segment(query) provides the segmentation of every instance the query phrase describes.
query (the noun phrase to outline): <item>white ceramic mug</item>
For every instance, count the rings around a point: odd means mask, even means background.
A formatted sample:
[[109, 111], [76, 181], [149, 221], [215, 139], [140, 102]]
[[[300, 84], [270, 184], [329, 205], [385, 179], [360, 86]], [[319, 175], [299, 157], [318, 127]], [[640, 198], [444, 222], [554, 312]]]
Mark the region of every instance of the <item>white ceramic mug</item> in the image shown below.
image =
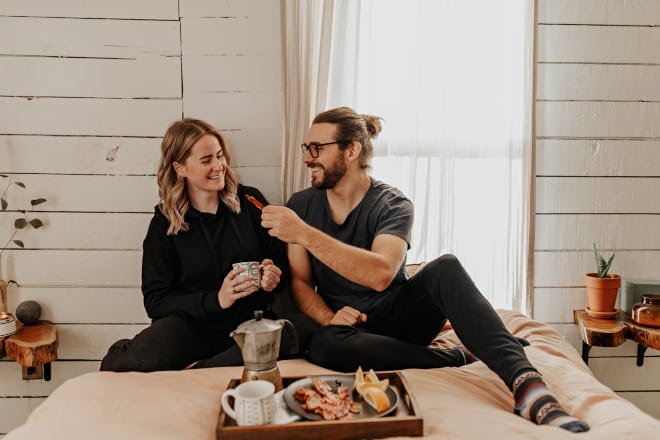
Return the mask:
[[[245, 426], [262, 425], [271, 423], [277, 408], [274, 397], [275, 387], [271, 382], [263, 380], [246, 381], [233, 389], [226, 390], [223, 394], [221, 400], [222, 407], [227, 415], [236, 420], [238, 426]], [[234, 397], [234, 404], [232, 408], [229, 402], [230, 397]]]
[[255, 261], [251, 261], [247, 262], [241, 262], [232, 264], [233, 269], [241, 268], [245, 268], [247, 270], [237, 276], [241, 277], [251, 277], [253, 281], [253, 284], [258, 290], [261, 286], [261, 266], [259, 262]]

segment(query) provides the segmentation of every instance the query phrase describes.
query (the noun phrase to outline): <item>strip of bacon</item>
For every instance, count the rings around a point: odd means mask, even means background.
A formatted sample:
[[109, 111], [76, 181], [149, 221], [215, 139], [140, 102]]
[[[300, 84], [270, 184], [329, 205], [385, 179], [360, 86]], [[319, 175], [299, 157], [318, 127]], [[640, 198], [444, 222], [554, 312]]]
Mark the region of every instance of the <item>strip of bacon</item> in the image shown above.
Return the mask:
[[251, 195], [247, 194], [246, 195], [246, 199], [256, 207], [260, 210], [263, 210], [264, 206], [261, 202]]
[[321, 415], [326, 420], [334, 420], [352, 416], [360, 412], [358, 405], [350, 398], [350, 393], [348, 388], [338, 384], [336, 392], [332, 390], [332, 387], [326, 382], [317, 377], [312, 377], [311, 384], [312, 389], [308, 389], [300, 387], [296, 389], [295, 396], [296, 400], [301, 401], [301, 408], [306, 411]]

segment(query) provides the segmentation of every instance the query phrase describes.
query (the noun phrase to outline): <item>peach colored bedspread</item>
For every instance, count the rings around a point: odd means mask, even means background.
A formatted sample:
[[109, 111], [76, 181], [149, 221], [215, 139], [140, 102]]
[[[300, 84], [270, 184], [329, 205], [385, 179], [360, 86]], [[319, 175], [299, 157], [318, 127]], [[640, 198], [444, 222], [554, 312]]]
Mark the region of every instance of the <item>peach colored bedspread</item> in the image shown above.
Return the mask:
[[[541, 372], [565, 408], [588, 423], [592, 428], [589, 433], [573, 434], [557, 428], [537, 426], [513, 414], [511, 394], [500, 380], [481, 362], [462, 367], [424, 370], [408, 369], [403, 372], [420, 407], [424, 421], [424, 437], [431, 439], [577, 439], [618, 440], [628, 438], [645, 439], [660, 438], [660, 421], [646, 414], [595, 379], [572, 346], [548, 326], [511, 311], [498, 311], [513, 334], [529, 339], [531, 346], [525, 349], [532, 362]], [[230, 379], [240, 377], [242, 367], [226, 367], [213, 369], [147, 373], [89, 373], [68, 381], [61, 386], [33, 412], [25, 423], [8, 434], [4, 440], [65, 439], [146, 439], [207, 440], [214, 439], [221, 394]], [[280, 361], [282, 376], [298, 376], [331, 372], [301, 360]], [[449, 330], [435, 342], [439, 345], [455, 342], [455, 335]]]

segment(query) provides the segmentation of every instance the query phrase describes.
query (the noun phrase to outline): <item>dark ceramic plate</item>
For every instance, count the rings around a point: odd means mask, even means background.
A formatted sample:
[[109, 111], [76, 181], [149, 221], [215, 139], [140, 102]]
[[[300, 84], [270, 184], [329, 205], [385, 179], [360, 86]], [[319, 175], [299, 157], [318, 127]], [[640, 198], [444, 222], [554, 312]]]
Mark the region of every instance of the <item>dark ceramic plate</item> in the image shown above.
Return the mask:
[[[386, 393], [390, 401], [390, 409], [379, 413], [360, 397], [357, 392], [352, 392], [351, 397], [360, 409], [360, 413], [352, 415], [355, 418], [369, 418], [382, 417], [392, 413], [396, 408], [399, 402], [399, 395], [395, 388], [389, 386]], [[309, 420], [323, 420], [322, 416], [314, 413], [308, 412], [301, 408], [301, 402], [295, 399], [295, 392], [298, 387], [312, 389], [311, 382], [311, 377], [307, 377], [298, 380], [290, 384], [285, 390], [283, 395], [285, 403], [294, 412]], [[340, 385], [346, 386], [350, 391], [353, 388], [354, 376], [336, 375], [323, 375], [318, 377], [326, 382], [334, 389]]]

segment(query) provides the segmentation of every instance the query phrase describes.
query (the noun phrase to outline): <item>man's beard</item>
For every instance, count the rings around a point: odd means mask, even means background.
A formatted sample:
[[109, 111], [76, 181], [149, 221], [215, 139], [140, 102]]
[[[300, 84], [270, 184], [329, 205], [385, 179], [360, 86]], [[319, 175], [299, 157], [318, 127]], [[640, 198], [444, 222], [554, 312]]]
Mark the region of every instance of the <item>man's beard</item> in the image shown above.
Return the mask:
[[323, 178], [320, 180], [312, 178], [312, 186], [317, 189], [328, 189], [333, 188], [346, 173], [347, 167], [344, 157], [341, 151], [339, 151], [335, 160], [327, 170], [324, 166], [318, 165], [322, 168]]

